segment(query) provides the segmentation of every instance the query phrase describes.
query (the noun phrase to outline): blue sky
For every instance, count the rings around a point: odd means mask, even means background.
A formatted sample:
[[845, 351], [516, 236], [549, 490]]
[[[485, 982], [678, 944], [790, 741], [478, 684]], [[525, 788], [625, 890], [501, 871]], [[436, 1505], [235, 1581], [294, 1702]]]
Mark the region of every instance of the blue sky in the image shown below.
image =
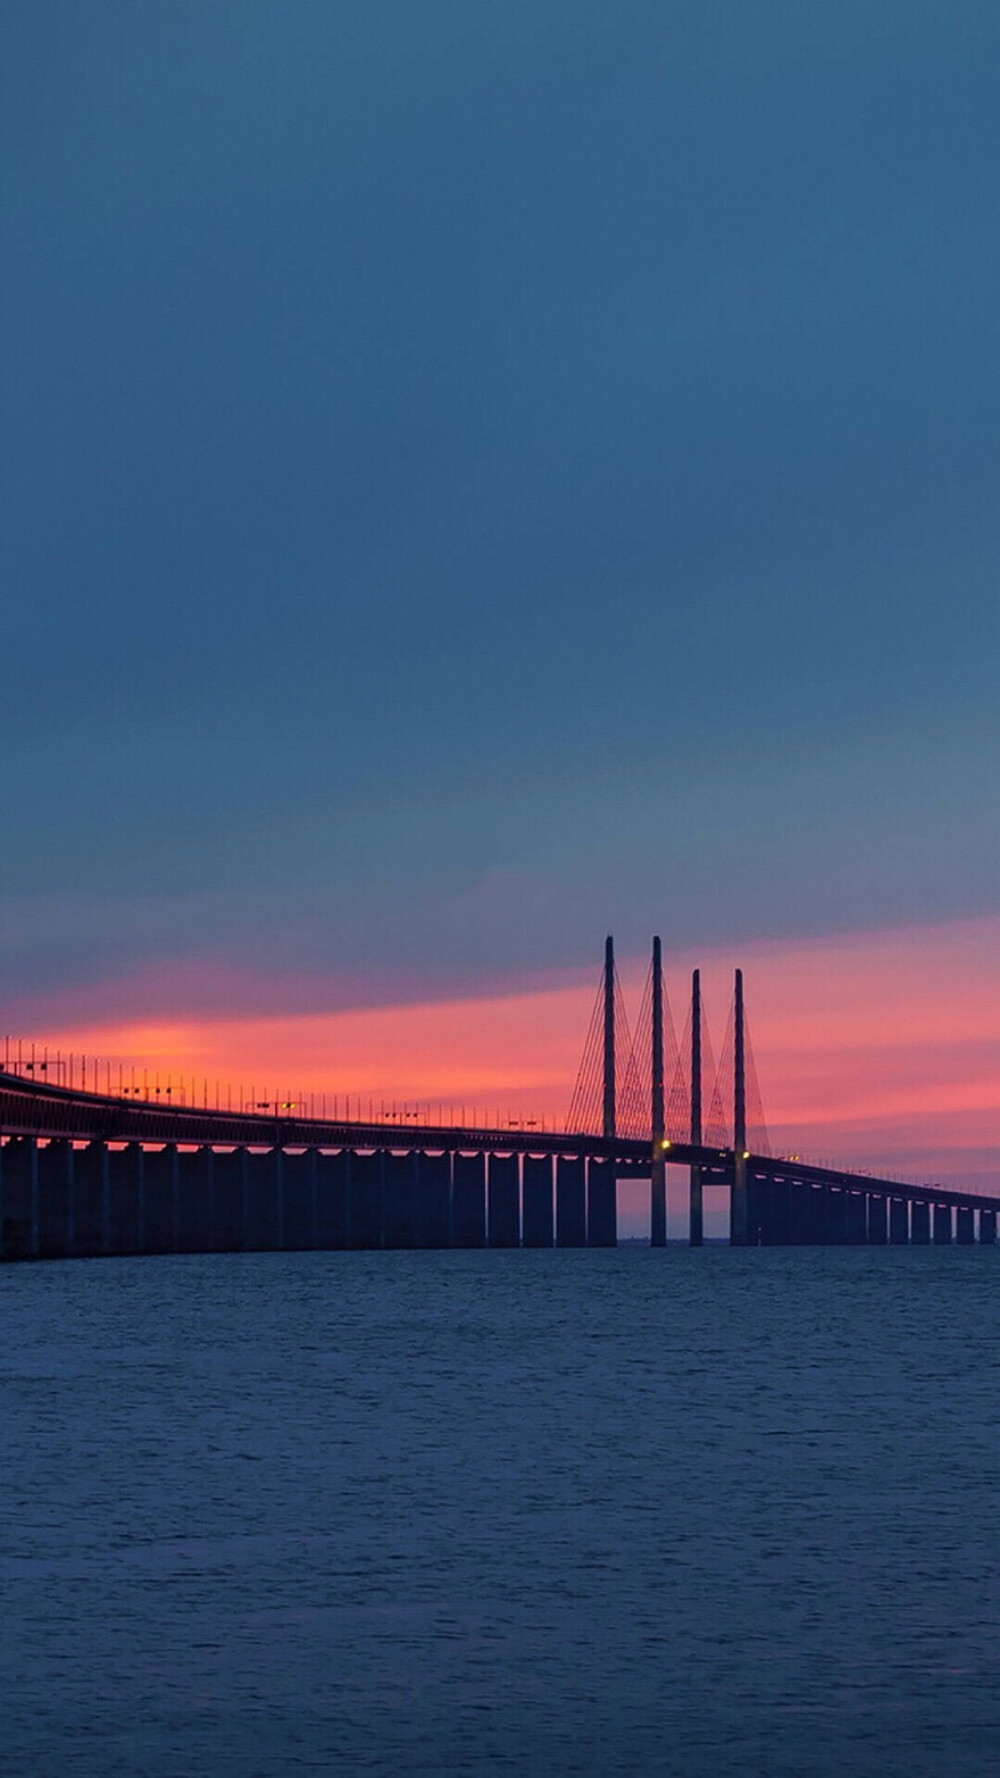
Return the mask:
[[146, 967], [209, 957], [327, 1000], [428, 992], [597, 960], [605, 929], [636, 950], [655, 926], [681, 948], [985, 914], [997, 909], [998, 415], [997, 8], [982, 3], [680, 4], [582, 0], [122, 3], [8, 0], [0, 26], [4, 673], [0, 991], [12, 998], [128, 978]]

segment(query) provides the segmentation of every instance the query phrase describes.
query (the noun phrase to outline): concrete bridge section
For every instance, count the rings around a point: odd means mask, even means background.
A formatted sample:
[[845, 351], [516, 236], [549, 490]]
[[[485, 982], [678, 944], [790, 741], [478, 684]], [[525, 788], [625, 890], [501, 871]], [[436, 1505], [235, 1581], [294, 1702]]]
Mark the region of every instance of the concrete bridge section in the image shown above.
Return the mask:
[[749, 1245], [996, 1241], [996, 1202], [975, 1195], [846, 1174], [691, 1144], [643, 1141], [568, 1133], [392, 1127], [285, 1119], [138, 1103], [0, 1077], [0, 1260], [129, 1254], [255, 1250], [606, 1247], [616, 1244], [616, 1181], [622, 1177], [655, 1178], [655, 1160], [697, 1171], [700, 1191], [718, 1186], [745, 1193], [743, 1220]]
[[649, 1180], [651, 1245], [666, 1243], [666, 1168], [680, 1164], [689, 1174], [689, 1243], [702, 1244], [704, 1192], [716, 1185], [728, 1189], [731, 1244], [740, 1245], [996, 1243], [997, 1198], [820, 1168], [748, 1150], [747, 1051], [742, 971], [734, 972], [732, 1147], [710, 1147], [703, 1128], [700, 972], [692, 980], [689, 1119], [684, 1119], [686, 1142], [667, 1136], [664, 1065], [664, 993], [659, 939], [653, 941], [647, 1113], [633, 1109], [627, 1137], [616, 1127], [619, 1104], [614, 948], [607, 939], [595, 1045], [583, 1057], [596, 1106], [570, 1131], [422, 1126], [331, 1119], [181, 1105], [85, 1091], [0, 1072], [0, 1260], [124, 1253], [299, 1249], [602, 1247], [616, 1244], [616, 1181], [624, 1176]]
[[527, 1155], [457, 1151], [237, 1148], [120, 1145], [97, 1141], [79, 1147], [63, 1137], [47, 1142], [21, 1135], [0, 1144], [0, 1261], [157, 1253], [290, 1250], [501, 1248], [615, 1246], [615, 1175], [613, 1163], [600, 1157]]
[[636, 1144], [518, 1131], [417, 1128], [295, 1120], [149, 1105], [28, 1083], [17, 1077], [0, 1077], [0, 1260], [131, 1254], [260, 1250], [414, 1249], [615, 1246], [617, 1176], [635, 1166]]
[[859, 1245], [996, 1244], [998, 1201], [992, 1198], [931, 1185], [920, 1186], [815, 1168], [791, 1168], [780, 1162], [758, 1163], [751, 1158], [748, 1164], [747, 1191], [748, 1245]]

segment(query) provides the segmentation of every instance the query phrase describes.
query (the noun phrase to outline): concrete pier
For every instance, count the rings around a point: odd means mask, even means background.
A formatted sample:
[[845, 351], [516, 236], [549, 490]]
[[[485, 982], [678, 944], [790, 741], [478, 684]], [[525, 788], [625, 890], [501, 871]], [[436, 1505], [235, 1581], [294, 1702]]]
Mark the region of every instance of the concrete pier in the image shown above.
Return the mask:
[[159, 1149], [145, 1149], [143, 1160], [144, 1182], [144, 1220], [145, 1252], [150, 1253], [171, 1253], [177, 1251], [178, 1154], [175, 1145], [168, 1144]]
[[794, 1181], [791, 1187], [789, 1202], [789, 1242], [794, 1245], [812, 1244], [816, 1238], [815, 1210], [812, 1201], [814, 1194], [812, 1188], [804, 1182]]
[[488, 1243], [491, 1248], [513, 1248], [520, 1246], [519, 1165], [518, 1155], [491, 1154], [488, 1163]]
[[[276, 1188], [277, 1180], [276, 1151], [247, 1149], [245, 1153], [244, 1198], [244, 1246], [249, 1251], [272, 1251], [279, 1246], [279, 1210]], [[190, 1185], [185, 1179], [184, 1162], [188, 1158], [179, 1154], [181, 1204]], [[188, 1204], [182, 1212], [186, 1226], [191, 1227], [192, 1212]]]
[[408, 1249], [413, 1246], [414, 1200], [418, 1162], [416, 1152], [398, 1153], [389, 1151], [384, 1154], [384, 1198], [382, 1246], [389, 1249]]
[[586, 1245], [586, 1207], [585, 1158], [559, 1156], [556, 1165], [556, 1246], [561, 1247], [582, 1247]]
[[74, 1218], [76, 1255], [88, 1257], [98, 1256], [108, 1251], [106, 1238], [109, 1216], [108, 1191], [108, 1152], [105, 1143], [92, 1142], [74, 1152]]
[[211, 1147], [201, 1147], [195, 1150], [178, 1150], [178, 1214], [177, 1237], [178, 1251], [193, 1253], [211, 1251], [213, 1230], [214, 1156]]
[[283, 1152], [282, 1165], [283, 1225], [282, 1232], [282, 1246], [291, 1251], [311, 1250], [316, 1246], [314, 1173], [314, 1150], [295, 1153]]
[[918, 1245], [925, 1245], [930, 1243], [930, 1207], [926, 1201], [914, 1200], [911, 1205], [911, 1244]]
[[[587, 1163], [587, 1245], [593, 1247], [614, 1247], [617, 1243], [617, 1186], [613, 1164], [607, 1160], [590, 1158]], [[666, 1228], [664, 1215], [664, 1238]]]
[[483, 1248], [486, 1244], [486, 1159], [483, 1154], [458, 1152], [454, 1157], [453, 1208], [453, 1236], [455, 1246], [462, 1248]]
[[889, 1239], [892, 1244], [908, 1244], [910, 1239], [909, 1230], [909, 1205], [906, 1199], [892, 1197], [889, 1203]]
[[846, 1193], [846, 1239], [849, 1244], [856, 1245], [867, 1244], [867, 1202], [865, 1193], [851, 1190]]
[[787, 1245], [791, 1243], [792, 1225], [792, 1196], [794, 1189], [791, 1179], [785, 1178], [774, 1183], [772, 1198], [772, 1238], [775, 1245]]
[[109, 1205], [107, 1239], [107, 1251], [120, 1255], [141, 1253], [144, 1245], [143, 1212], [143, 1154], [140, 1144], [130, 1144], [123, 1148], [110, 1149], [108, 1153], [108, 1191]]
[[955, 1225], [955, 1239], [957, 1244], [973, 1244], [975, 1240], [975, 1230], [974, 1213], [971, 1208], [959, 1207], [956, 1212]]
[[412, 1236], [412, 1247], [424, 1249], [446, 1249], [451, 1243], [451, 1156], [443, 1152], [418, 1152], [416, 1159], [415, 1191]]
[[952, 1213], [950, 1205], [935, 1204], [933, 1208], [933, 1244], [952, 1244]]
[[343, 1167], [349, 1186], [346, 1202], [345, 1223], [350, 1247], [362, 1249], [377, 1249], [383, 1245], [383, 1234], [386, 1218], [387, 1172], [390, 1161], [409, 1158], [380, 1151], [346, 1152]]
[[244, 1150], [237, 1149], [226, 1152], [215, 1152], [213, 1167], [214, 1192], [212, 1242], [214, 1251], [238, 1251], [244, 1247], [243, 1213], [244, 1193]]
[[996, 1241], [997, 1227], [997, 1214], [995, 1210], [981, 1209], [979, 1213], [979, 1239], [981, 1244], [993, 1245]]
[[525, 1247], [551, 1248], [554, 1241], [553, 1190], [553, 1169], [551, 1157], [533, 1155], [524, 1156], [522, 1182], [522, 1243]]
[[352, 1177], [352, 1158], [346, 1150], [332, 1152], [319, 1149], [309, 1151], [313, 1166], [313, 1190], [315, 1202], [315, 1246], [324, 1251], [342, 1250], [353, 1244], [351, 1191]]
[[883, 1197], [872, 1194], [868, 1196], [868, 1240], [870, 1244], [886, 1244], [888, 1240], [888, 1209], [887, 1200]]
[[5, 1143], [0, 1154], [0, 1251], [5, 1259], [25, 1259], [37, 1257], [39, 1252], [38, 1176], [38, 1146], [34, 1137], [14, 1137]]
[[37, 1147], [38, 1183], [38, 1221], [39, 1229], [38, 1252], [40, 1257], [71, 1257], [75, 1251], [73, 1207], [73, 1146], [67, 1139], [58, 1139]]

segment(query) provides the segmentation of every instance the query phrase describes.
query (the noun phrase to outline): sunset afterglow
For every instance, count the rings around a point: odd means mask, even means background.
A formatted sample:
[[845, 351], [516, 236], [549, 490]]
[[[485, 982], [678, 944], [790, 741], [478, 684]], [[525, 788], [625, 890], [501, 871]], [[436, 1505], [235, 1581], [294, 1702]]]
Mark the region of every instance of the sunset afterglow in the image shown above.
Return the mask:
[[[744, 946], [750, 1027], [773, 1149], [981, 1185], [1000, 1180], [1000, 1046], [994, 1012], [1000, 998], [1000, 919], [957, 922], [788, 945]], [[352, 1100], [353, 1116], [411, 1107], [473, 1123], [539, 1120], [556, 1127], [565, 1119], [594, 998], [595, 980], [566, 971], [566, 980], [511, 992], [280, 1016], [199, 1014], [117, 1022], [110, 1018], [61, 1024], [52, 1014], [34, 1036], [53, 1050], [99, 1056], [132, 1079], [183, 1082], [196, 1097], [244, 1093], [265, 1100], [312, 1100], [312, 1109]], [[690, 966], [702, 966], [708, 1020], [718, 1049], [728, 1012], [729, 960], [716, 952], [696, 957], [666, 953], [666, 970], [675, 1026], [681, 1035]], [[622, 976], [633, 1019], [641, 996], [646, 960], [633, 956], [622, 961]], [[240, 1004], [240, 982], [224, 983], [231, 1005]]]

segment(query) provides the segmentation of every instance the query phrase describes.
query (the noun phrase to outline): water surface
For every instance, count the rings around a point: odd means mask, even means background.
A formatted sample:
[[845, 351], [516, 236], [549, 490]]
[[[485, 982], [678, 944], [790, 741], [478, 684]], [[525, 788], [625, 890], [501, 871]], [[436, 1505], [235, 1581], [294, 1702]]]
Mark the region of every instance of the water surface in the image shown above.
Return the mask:
[[13, 1266], [0, 1271], [3, 1513], [0, 1518], [4, 1695], [0, 1774], [40, 1778], [281, 1778], [286, 1774], [676, 1774], [685, 1778], [981, 1777], [1000, 1754], [996, 1562], [998, 1253], [981, 1249], [758, 1251], [210, 1256]]

